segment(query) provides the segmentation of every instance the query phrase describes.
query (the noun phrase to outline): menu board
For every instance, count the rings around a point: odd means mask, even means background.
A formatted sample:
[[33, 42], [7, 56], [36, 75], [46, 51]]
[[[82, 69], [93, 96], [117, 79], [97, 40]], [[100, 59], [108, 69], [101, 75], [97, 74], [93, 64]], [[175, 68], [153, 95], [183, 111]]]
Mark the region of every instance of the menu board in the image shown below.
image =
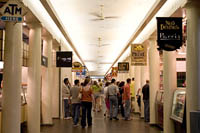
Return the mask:
[[172, 113], [171, 118], [175, 120], [176, 121], [180, 122], [181, 124], [183, 121], [184, 111], [185, 107], [185, 103], [186, 93], [185, 89], [177, 89], [174, 93], [173, 103], [172, 108]]

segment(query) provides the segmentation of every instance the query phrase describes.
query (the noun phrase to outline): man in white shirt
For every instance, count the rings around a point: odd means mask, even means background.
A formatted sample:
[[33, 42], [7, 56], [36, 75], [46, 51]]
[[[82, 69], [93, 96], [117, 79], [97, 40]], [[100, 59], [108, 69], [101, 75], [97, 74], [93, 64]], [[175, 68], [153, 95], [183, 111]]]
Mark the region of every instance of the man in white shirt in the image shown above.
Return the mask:
[[66, 79], [65, 77], [64, 82], [62, 88], [62, 96], [64, 104], [64, 119], [71, 119], [70, 114], [70, 98], [69, 100], [70, 92], [70, 88], [71, 86], [67, 77]]

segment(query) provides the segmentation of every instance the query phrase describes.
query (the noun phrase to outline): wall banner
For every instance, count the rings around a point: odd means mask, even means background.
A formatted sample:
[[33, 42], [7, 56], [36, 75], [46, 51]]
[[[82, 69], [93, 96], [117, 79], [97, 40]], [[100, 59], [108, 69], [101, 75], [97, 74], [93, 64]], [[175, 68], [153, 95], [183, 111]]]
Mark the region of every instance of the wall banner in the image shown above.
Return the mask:
[[183, 44], [182, 39], [182, 18], [180, 17], [157, 17], [157, 40], [159, 48], [157, 49], [160, 50], [173, 51], [180, 48], [182, 45]]
[[147, 49], [146, 45], [142, 44], [132, 44], [131, 47], [131, 65], [138, 66], [146, 66], [147, 64]]

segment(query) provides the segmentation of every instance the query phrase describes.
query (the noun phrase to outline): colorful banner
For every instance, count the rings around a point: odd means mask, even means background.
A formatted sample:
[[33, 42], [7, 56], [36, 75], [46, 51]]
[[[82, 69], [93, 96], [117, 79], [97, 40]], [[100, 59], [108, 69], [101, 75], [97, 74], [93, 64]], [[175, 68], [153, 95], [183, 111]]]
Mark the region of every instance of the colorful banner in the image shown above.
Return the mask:
[[182, 33], [183, 35], [182, 28], [182, 18], [180, 17], [157, 17], [157, 40], [159, 48], [158, 49], [160, 50], [173, 51], [180, 48], [182, 45], [183, 44], [182, 39]]
[[138, 66], [146, 66], [147, 64], [147, 49], [146, 45], [142, 44], [132, 44], [131, 47], [131, 65]]
[[118, 67], [112, 67], [112, 77], [117, 77], [118, 69]]

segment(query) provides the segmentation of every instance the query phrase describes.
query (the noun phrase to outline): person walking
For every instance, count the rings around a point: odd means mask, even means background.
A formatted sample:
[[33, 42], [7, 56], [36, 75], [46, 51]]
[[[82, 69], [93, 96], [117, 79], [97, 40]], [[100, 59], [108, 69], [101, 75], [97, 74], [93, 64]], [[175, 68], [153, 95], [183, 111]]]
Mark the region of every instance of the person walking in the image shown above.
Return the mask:
[[110, 106], [108, 97], [106, 96], [108, 88], [108, 87], [110, 84], [111, 83], [107, 81], [104, 88], [104, 96], [106, 108], [104, 115], [105, 117], [108, 116], [109, 116], [109, 114]]
[[85, 128], [86, 126], [86, 118], [87, 116], [87, 121], [88, 127], [91, 126], [92, 126], [92, 117], [91, 113], [92, 107], [93, 96], [93, 92], [90, 84], [88, 83], [90, 83], [90, 79], [88, 78], [86, 78], [83, 85], [82, 92], [82, 97], [81, 101], [82, 107], [82, 117], [81, 124], [82, 128]]
[[96, 111], [100, 112], [101, 111], [100, 104], [100, 95], [101, 89], [99, 85], [98, 86], [97, 81], [94, 81], [92, 86], [94, 97], [94, 103], [93, 101], [94, 105], [93, 110], [95, 113]]
[[118, 100], [118, 105], [120, 108], [121, 113], [122, 117], [126, 116], [124, 114], [123, 99], [124, 87], [125, 83], [123, 80], [121, 83], [120, 81], [119, 87]]
[[144, 116], [145, 122], [149, 122], [150, 119], [149, 116], [150, 118], [149, 113], [149, 80], [146, 80], [146, 84], [143, 86], [142, 91], [143, 95], [144, 109]]
[[135, 83], [134, 78], [132, 78], [130, 86], [131, 96], [131, 112], [134, 112], [135, 96]]
[[64, 82], [62, 88], [62, 96], [64, 104], [64, 119], [71, 119], [70, 114], [70, 98], [69, 100], [70, 94], [70, 88], [71, 86], [67, 77], [66, 79], [65, 77]]
[[75, 80], [74, 82], [74, 86], [71, 88], [70, 93], [70, 97], [73, 97], [71, 98], [72, 108], [72, 114], [73, 122], [74, 126], [78, 126], [79, 119], [80, 115], [80, 107], [81, 105], [80, 100], [81, 100], [79, 96], [80, 92], [81, 94], [81, 89], [79, 80]]
[[124, 104], [125, 120], [129, 121], [127, 120], [133, 120], [130, 118], [131, 106], [131, 99], [130, 88], [131, 80], [129, 77], [127, 80], [127, 83], [124, 88], [123, 98]]
[[116, 120], [120, 120], [117, 118], [118, 112], [118, 101], [117, 97], [118, 91], [119, 91], [117, 86], [115, 85], [116, 81], [117, 80], [113, 79], [112, 78], [111, 83], [108, 87], [107, 94], [108, 99], [109, 97], [110, 109], [110, 120], [114, 119]]

